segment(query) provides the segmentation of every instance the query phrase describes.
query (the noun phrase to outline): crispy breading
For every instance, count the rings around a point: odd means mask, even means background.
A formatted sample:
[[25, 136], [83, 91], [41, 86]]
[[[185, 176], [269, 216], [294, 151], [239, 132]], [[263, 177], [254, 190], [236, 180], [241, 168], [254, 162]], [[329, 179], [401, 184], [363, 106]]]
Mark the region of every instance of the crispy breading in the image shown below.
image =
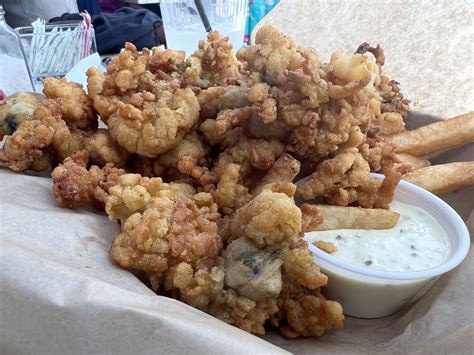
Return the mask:
[[328, 279], [326, 275], [322, 274], [318, 266], [313, 261], [313, 255], [308, 249], [306, 240], [300, 239], [284, 252], [282, 257], [284, 273], [285, 277], [290, 280], [311, 290], [315, 290], [326, 285]]
[[199, 41], [199, 48], [191, 55], [186, 59], [186, 68], [183, 75], [183, 79], [186, 85], [196, 86], [202, 88], [207, 88], [213, 86], [230, 85], [236, 83], [240, 77], [239, 69], [240, 65], [235, 55], [232, 51], [232, 46], [229, 41], [229, 37], [221, 35], [216, 32], [210, 32], [207, 36], [207, 40], [203, 40]]
[[172, 183], [170, 184], [164, 183], [161, 178], [153, 178], [143, 177], [138, 174], [123, 174], [120, 178], [117, 184], [110, 188], [106, 203], [106, 211], [110, 218], [120, 220], [123, 222], [131, 215], [137, 212], [143, 212], [152, 199], [156, 197], [166, 197], [175, 201], [180, 198], [189, 197], [195, 194], [196, 192], [192, 186], [185, 184]]
[[225, 138], [225, 134], [232, 128], [236, 126], [241, 125], [248, 120], [251, 115], [253, 111], [250, 107], [245, 107], [241, 108], [231, 109], [221, 111], [215, 119], [208, 119], [203, 122], [199, 127], [200, 131], [202, 131], [207, 142], [213, 145], [219, 144], [223, 142]]
[[104, 129], [98, 129], [86, 140], [84, 148], [89, 152], [89, 157], [92, 163], [97, 165], [102, 166], [108, 163], [113, 163], [117, 167], [123, 167], [130, 153], [129, 153], [118, 145], [116, 141], [112, 138], [108, 130]]
[[[33, 113], [33, 120], [28, 120], [21, 122], [19, 127], [15, 131], [11, 137], [8, 137], [2, 149], [0, 149], [0, 166], [7, 167], [15, 171], [24, 171], [36, 167], [46, 171], [53, 158], [47, 151], [53, 140], [58, 145], [70, 136], [70, 132], [65, 123], [61, 118], [61, 108], [57, 101], [53, 100], [44, 100]], [[38, 160], [43, 163], [37, 164]]]
[[118, 144], [131, 153], [136, 153], [145, 157], [153, 158], [177, 146], [183, 138], [193, 127], [197, 122], [199, 115], [199, 104], [191, 89], [179, 89], [168, 83], [162, 82], [160, 89], [156, 96], [150, 93], [145, 96], [139, 107], [121, 102], [117, 103], [118, 110], [108, 118], [107, 123], [111, 136], [116, 140]]
[[62, 118], [70, 128], [91, 129], [97, 128], [98, 124], [97, 114], [96, 113], [93, 106], [93, 102], [87, 95], [80, 84], [69, 82], [64, 78], [58, 79], [50, 77], [43, 80], [43, 92], [49, 99], [60, 99], [59, 101], [61, 108]]
[[[153, 48], [149, 60], [147, 64], [147, 69], [153, 73], [158, 74], [161, 79], [171, 79], [180, 78], [185, 68], [185, 51], [177, 51], [170, 49], [161, 50], [160, 48]], [[165, 74], [169, 77], [165, 77], [164, 73]]]
[[[334, 53], [328, 63], [322, 63], [314, 49], [300, 46], [271, 26], [264, 26], [257, 32], [255, 44], [242, 48], [235, 55], [227, 37], [212, 32], [187, 59], [184, 52], [158, 48], [138, 50], [130, 43], [111, 61], [105, 74], [94, 68], [88, 70], [87, 96], [79, 85], [56, 79], [46, 80], [45, 93], [56, 100], [46, 100], [30, 115], [13, 120], [12, 126], [0, 118], [0, 134], [12, 134], [0, 152], [0, 165], [16, 170], [45, 170], [62, 162], [53, 172], [54, 192], [59, 204], [70, 208], [90, 203], [105, 209], [110, 219], [119, 220], [122, 230], [113, 242], [109, 255], [118, 265], [143, 273], [156, 293], [178, 299], [248, 332], [264, 335], [266, 325], [276, 326], [285, 337], [319, 336], [331, 329], [341, 328], [344, 317], [338, 302], [326, 300], [321, 291], [328, 281], [302, 238], [304, 233], [319, 228], [324, 222], [322, 211], [336, 206], [296, 204], [294, 198], [296, 188], [304, 199], [320, 199], [319, 203], [344, 206], [353, 205], [359, 210], [369, 212], [376, 208], [388, 208], [401, 175], [393, 169], [405, 172], [410, 168], [396, 155], [388, 137], [403, 131], [409, 101], [404, 98], [396, 82], [381, 74], [385, 58], [381, 48], [363, 44], [354, 55]], [[96, 130], [96, 111], [108, 128]], [[297, 187], [292, 181], [309, 175], [308, 179]], [[370, 172], [383, 172], [386, 178], [379, 180]], [[330, 252], [334, 246], [320, 243], [320, 247]]]
[[247, 178], [253, 169], [264, 171], [269, 170], [277, 159], [284, 151], [284, 145], [276, 139], [258, 139], [248, 138], [239, 128], [229, 131], [223, 144], [226, 147], [219, 156], [216, 166], [218, 173], [227, 165], [233, 163], [237, 164], [241, 166], [240, 173], [243, 178]]
[[252, 193], [253, 195], [257, 195], [264, 187], [265, 185], [273, 183], [278, 183], [282, 184], [287, 183], [292, 183], [296, 176], [298, 175], [301, 165], [299, 161], [288, 154], [284, 154], [279, 157], [258, 184], [253, 188]]
[[325, 160], [319, 164], [314, 173], [305, 181], [298, 185], [298, 191], [304, 199], [309, 200], [322, 196], [331, 204], [343, 206], [356, 204], [366, 208], [387, 208], [392, 199], [397, 184], [401, 176], [392, 169], [387, 170], [385, 180], [380, 180], [370, 175], [370, 168], [368, 163], [354, 147], [338, 155], [332, 159]]
[[215, 118], [219, 112], [228, 109], [235, 109], [251, 105], [248, 99], [248, 94], [249, 88], [245, 86], [228, 85], [230, 86], [215, 86], [204, 90], [200, 90], [197, 97], [201, 108], [200, 115], [201, 119]]
[[217, 258], [222, 247], [222, 241], [217, 232], [218, 228], [216, 223], [207, 219], [201, 215], [194, 201], [189, 198], [173, 199], [169, 197], [158, 197], [152, 199], [143, 213], [137, 212], [126, 219], [123, 228], [123, 232], [114, 240], [110, 253], [113, 260], [121, 266], [151, 273], [164, 273], [169, 267], [177, 265], [181, 262], [186, 262], [197, 268], [206, 266], [208, 262], [212, 262]]
[[154, 164], [154, 171], [159, 176], [164, 176], [170, 169], [178, 171], [179, 173], [189, 175], [195, 178], [199, 178], [208, 171], [206, 165], [206, 157], [208, 153], [208, 147], [201, 141], [199, 136], [194, 132], [186, 135], [180, 143], [174, 148], [159, 156], [159, 157]]
[[297, 51], [297, 47], [291, 39], [271, 26], [264, 26], [257, 32], [255, 40], [255, 45], [241, 48], [237, 53], [237, 58], [248, 65], [250, 71], [261, 73], [262, 79], [271, 85], [282, 84], [286, 83], [288, 79], [285, 73], [288, 70], [294, 70], [302, 67], [304, 59], [302, 55]]
[[44, 95], [33, 93], [21, 93], [11, 96], [4, 102], [0, 104], [0, 140], [2, 140], [5, 135], [12, 135], [14, 131], [18, 128], [22, 121], [33, 120], [33, 114], [36, 109], [44, 99]]
[[271, 320], [273, 324], [278, 326], [283, 335], [289, 338], [296, 338], [300, 336], [322, 336], [327, 330], [336, 329], [342, 327], [344, 317], [342, 311], [342, 306], [337, 302], [327, 300], [320, 292], [309, 290], [293, 283], [287, 283], [283, 289], [278, 302], [279, 308], [278, 319]]
[[250, 200], [250, 195], [247, 188], [239, 183], [240, 173], [239, 175], [240, 166], [236, 164], [227, 164], [224, 168], [219, 179], [216, 190], [214, 194], [217, 203], [224, 214], [232, 214], [237, 209], [241, 207]]
[[209, 303], [211, 303], [223, 289], [225, 272], [222, 268], [215, 266], [210, 270], [206, 268], [201, 268], [195, 271], [189, 263], [182, 262], [175, 266], [170, 268], [169, 272], [166, 273], [166, 278], [164, 284], [164, 288], [169, 291], [175, 289], [179, 290], [179, 298], [194, 307], [205, 310]]
[[105, 202], [109, 189], [118, 183], [121, 175], [125, 173], [124, 169], [119, 169], [114, 167], [113, 163], [107, 163], [103, 168], [93, 165], [88, 171], [87, 166], [89, 155], [87, 151], [83, 150], [65, 159], [64, 162], [54, 169], [51, 175], [53, 179], [53, 193], [58, 203], [62, 207], [75, 208], [91, 203], [102, 210], [105, 206]]
[[239, 295], [232, 289], [228, 289], [222, 291], [209, 306], [207, 312], [225, 322], [253, 334], [261, 335], [265, 334], [264, 324], [268, 320], [278, 311], [277, 300], [272, 298], [261, 301], [255, 301]]
[[294, 243], [297, 239], [301, 231], [301, 210], [294, 204], [294, 200], [283, 193], [277, 193], [270, 190], [263, 190], [260, 194], [235, 212], [232, 219], [231, 228], [233, 235], [245, 236], [253, 241], [260, 247], [267, 245], [277, 245], [285, 243]]

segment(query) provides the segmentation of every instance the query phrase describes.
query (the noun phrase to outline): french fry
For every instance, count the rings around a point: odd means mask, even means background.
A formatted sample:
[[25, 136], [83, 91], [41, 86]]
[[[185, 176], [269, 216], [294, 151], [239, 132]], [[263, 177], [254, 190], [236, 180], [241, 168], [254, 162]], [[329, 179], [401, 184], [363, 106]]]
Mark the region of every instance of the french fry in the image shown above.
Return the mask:
[[397, 170], [403, 170], [402, 168], [403, 166], [408, 167], [411, 169], [409, 171], [419, 170], [418, 169], [430, 166], [430, 162], [427, 158], [419, 156], [415, 156], [410, 154], [404, 153], [397, 153], [399, 154], [395, 154], [396, 158], [400, 161], [394, 165]]
[[469, 143], [474, 141], [474, 112], [470, 112], [453, 118], [437, 122], [408, 131], [403, 132], [386, 138], [386, 141], [390, 143], [394, 146], [397, 153], [406, 153], [417, 156], [425, 156], [433, 153], [442, 151]]
[[470, 186], [474, 186], [474, 161], [468, 162], [459, 162], [430, 166], [417, 170], [402, 176], [402, 179], [419, 186], [437, 195], [456, 191]]
[[391, 228], [397, 223], [400, 217], [399, 213], [384, 209], [369, 209], [357, 207], [347, 207], [323, 205], [315, 205], [321, 215], [323, 216], [324, 220], [321, 224], [315, 226], [313, 231], [319, 231], [341, 229], [374, 229], [378, 230]]

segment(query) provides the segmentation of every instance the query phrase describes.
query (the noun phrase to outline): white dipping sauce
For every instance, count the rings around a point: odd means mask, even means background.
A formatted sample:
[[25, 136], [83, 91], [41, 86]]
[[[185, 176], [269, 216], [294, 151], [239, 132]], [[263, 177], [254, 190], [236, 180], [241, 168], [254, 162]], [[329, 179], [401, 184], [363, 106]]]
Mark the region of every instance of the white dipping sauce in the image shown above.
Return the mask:
[[394, 201], [391, 205], [391, 210], [400, 213], [400, 220], [393, 228], [381, 230], [345, 229], [326, 231], [316, 231], [305, 234], [305, 238], [310, 242], [314, 242], [320, 240], [333, 243], [337, 247], [337, 251], [331, 254], [340, 259], [353, 264], [382, 271], [392, 271], [407, 272], [428, 269], [439, 265], [449, 258], [451, 248], [449, 239], [444, 230], [433, 217], [420, 208], [400, 202]]

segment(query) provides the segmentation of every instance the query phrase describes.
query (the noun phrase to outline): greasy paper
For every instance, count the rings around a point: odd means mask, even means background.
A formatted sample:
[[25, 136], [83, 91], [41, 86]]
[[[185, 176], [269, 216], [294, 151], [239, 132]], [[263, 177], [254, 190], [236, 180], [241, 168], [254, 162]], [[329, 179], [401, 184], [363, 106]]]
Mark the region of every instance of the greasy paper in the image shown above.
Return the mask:
[[[252, 336], [173, 299], [157, 296], [132, 274], [114, 265], [107, 256], [110, 243], [120, 230], [119, 225], [109, 220], [105, 214], [92, 209], [66, 210], [57, 206], [51, 192], [52, 182], [50, 178], [15, 173], [0, 168], [0, 354], [17, 354], [148, 354], [152, 353], [213, 354], [276, 354], [288, 351], [300, 354], [310, 353], [367, 354], [374, 353], [473, 354], [474, 278], [473, 248], [459, 267], [441, 278], [429, 292], [413, 306], [386, 318], [366, 320], [346, 317], [344, 329], [316, 338], [288, 340], [272, 332], [263, 337]], [[415, 101], [413, 107], [419, 113], [411, 113], [407, 123], [409, 128], [472, 110], [472, 68], [462, 53], [472, 51], [472, 25], [467, 23], [470, 9], [462, 2], [452, 5], [443, 1], [432, 7], [426, 7], [423, 2], [368, 1], [332, 2], [322, 1], [283, 1], [265, 20], [286, 32], [300, 44], [316, 46], [325, 61], [333, 50], [352, 51], [362, 42], [380, 43], [386, 51], [386, 73], [400, 82], [404, 94]], [[472, 236], [474, 231], [474, 188], [442, 196], [468, 223]], [[432, 163], [474, 160], [473, 144], [432, 157]], [[434, 24], [443, 30], [432, 32]], [[443, 52], [448, 51], [453, 57], [447, 58]]]

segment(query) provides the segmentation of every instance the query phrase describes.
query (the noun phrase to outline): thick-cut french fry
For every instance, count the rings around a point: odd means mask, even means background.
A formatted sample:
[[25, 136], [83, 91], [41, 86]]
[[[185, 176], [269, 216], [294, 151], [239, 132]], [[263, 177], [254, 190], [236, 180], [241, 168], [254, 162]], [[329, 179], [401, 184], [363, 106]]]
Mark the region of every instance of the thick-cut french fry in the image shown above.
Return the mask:
[[313, 231], [319, 231], [341, 229], [374, 229], [378, 230], [391, 228], [397, 223], [400, 217], [399, 213], [384, 209], [369, 209], [357, 207], [347, 207], [323, 205], [315, 205], [319, 212], [324, 218], [324, 222], [314, 227]]
[[456, 191], [470, 186], [474, 186], [474, 161], [468, 162], [458, 162], [431, 166], [414, 171], [403, 176], [402, 179], [403, 179], [421, 187], [437, 195]]
[[470, 112], [453, 118], [437, 122], [408, 131], [403, 132], [386, 138], [386, 140], [394, 146], [397, 153], [408, 153], [417, 156], [423, 156], [442, 151], [469, 143], [474, 141], [474, 112]]
[[430, 166], [430, 162], [427, 158], [419, 156], [415, 156], [410, 154], [404, 153], [397, 153], [399, 154], [395, 154], [396, 158], [400, 161], [394, 165], [397, 170], [403, 166], [409, 166], [411, 169], [407, 171], [412, 171], [429, 166]]

